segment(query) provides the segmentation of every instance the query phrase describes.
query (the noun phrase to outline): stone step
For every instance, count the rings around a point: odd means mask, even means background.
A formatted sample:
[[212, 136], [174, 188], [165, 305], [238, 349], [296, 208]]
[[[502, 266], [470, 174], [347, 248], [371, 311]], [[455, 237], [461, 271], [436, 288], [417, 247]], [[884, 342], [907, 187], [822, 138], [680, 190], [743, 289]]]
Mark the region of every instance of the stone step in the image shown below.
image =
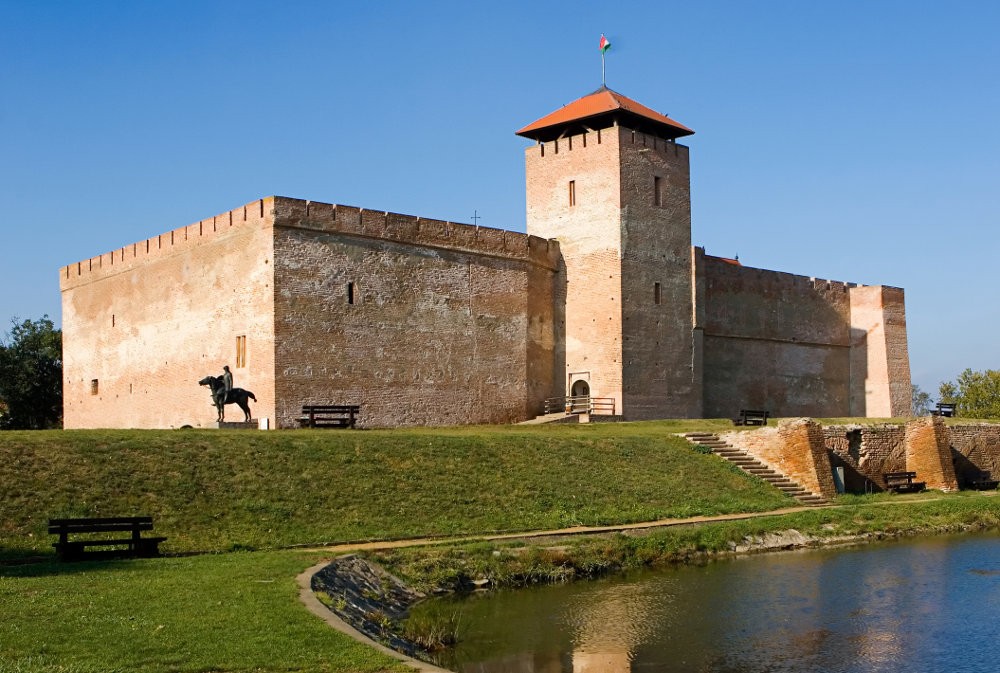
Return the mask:
[[758, 460], [752, 457], [745, 453], [741, 452], [734, 451], [728, 450], [730, 451], [715, 451], [713, 452], [727, 459], [743, 459], [748, 458], [754, 460]]
[[829, 504], [827, 500], [807, 490], [783, 474], [767, 466], [756, 458], [738, 449], [719, 439], [716, 435], [707, 433], [688, 433], [683, 436], [691, 443], [710, 448], [714, 454], [726, 460], [747, 473], [762, 479], [792, 498], [805, 505], [818, 506]]

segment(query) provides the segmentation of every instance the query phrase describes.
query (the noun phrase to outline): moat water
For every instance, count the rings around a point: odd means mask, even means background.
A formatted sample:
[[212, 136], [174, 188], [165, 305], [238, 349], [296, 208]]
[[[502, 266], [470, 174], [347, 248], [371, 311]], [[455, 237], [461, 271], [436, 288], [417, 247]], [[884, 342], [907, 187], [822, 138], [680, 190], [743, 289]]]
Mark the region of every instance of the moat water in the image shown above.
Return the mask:
[[445, 599], [437, 608], [460, 611], [462, 642], [437, 663], [452, 670], [468, 673], [528, 673], [721, 672], [725, 673], [830, 672], [994, 672], [1000, 670], [1000, 535], [971, 535], [942, 537], [845, 549], [773, 553], [609, 579], [478, 595], [462, 599]]

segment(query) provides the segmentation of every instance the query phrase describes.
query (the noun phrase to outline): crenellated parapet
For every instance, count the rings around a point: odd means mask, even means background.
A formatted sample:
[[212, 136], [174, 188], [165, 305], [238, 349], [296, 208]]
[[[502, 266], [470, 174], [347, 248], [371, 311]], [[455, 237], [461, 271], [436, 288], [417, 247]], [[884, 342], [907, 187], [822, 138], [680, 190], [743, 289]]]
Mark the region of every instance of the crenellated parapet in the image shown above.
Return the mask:
[[523, 261], [538, 265], [554, 271], [559, 267], [559, 245], [556, 241], [522, 233], [350, 206], [274, 196], [274, 226], [305, 229], [382, 240], [395, 241], [399, 243]]
[[269, 196], [220, 214], [64, 267], [60, 268], [60, 287], [64, 290], [130, 270], [166, 256], [181, 253], [199, 245], [248, 230], [278, 226], [311, 229], [349, 235], [396, 241], [402, 243], [524, 261], [552, 270], [558, 269], [560, 248], [556, 241], [516, 232], [362, 208], [275, 196]]
[[666, 161], [682, 157], [687, 162], [690, 148], [675, 141], [621, 126], [610, 127], [569, 135], [545, 142], [539, 142], [525, 149], [527, 157], [552, 158], [574, 152], [580, 152], [607, 144], [609, 138], [615, 139], [619, 146], [638, 146], [645, 150], [660, 154]]

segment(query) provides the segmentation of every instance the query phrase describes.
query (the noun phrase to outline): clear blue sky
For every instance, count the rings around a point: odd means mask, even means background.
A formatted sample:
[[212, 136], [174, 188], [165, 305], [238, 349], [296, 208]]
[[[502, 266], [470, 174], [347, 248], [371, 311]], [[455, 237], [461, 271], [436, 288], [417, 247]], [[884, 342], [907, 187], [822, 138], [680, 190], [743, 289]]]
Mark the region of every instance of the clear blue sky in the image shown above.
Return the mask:
[[907, 0], [627, 2], [139, 2], [0, 0], [0, 332], [14, 318], [61, 317], [58, 268], [274, 194], [468, 222], [476, 211], [486, 226], [524, 231], [523, 140], [512, 131], [600, 86], [599, 35], [609, 35], [608, 86], [692, 127], [693, 240], [711, 254], [740, 257], [743, 264], [830, 279], [905, 287], [912, 379], [929, 393], [964, 369], [1000, 368], [996, 344], [1000, 328], [996, 274], [1000, 232], [1000, 3]]

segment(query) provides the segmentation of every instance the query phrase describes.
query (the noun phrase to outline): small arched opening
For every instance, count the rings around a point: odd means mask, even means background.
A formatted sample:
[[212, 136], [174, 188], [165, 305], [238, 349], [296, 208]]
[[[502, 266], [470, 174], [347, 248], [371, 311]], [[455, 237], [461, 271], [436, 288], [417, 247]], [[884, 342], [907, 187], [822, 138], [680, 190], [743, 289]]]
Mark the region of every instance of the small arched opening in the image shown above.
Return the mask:
[[586, 413], [590, 411], [590, 390], [589, 383], [584, 380], [577, 380], [572, 383], [570, 391], [571, 395], [568, 400], [567, 411], [574, 413]]

